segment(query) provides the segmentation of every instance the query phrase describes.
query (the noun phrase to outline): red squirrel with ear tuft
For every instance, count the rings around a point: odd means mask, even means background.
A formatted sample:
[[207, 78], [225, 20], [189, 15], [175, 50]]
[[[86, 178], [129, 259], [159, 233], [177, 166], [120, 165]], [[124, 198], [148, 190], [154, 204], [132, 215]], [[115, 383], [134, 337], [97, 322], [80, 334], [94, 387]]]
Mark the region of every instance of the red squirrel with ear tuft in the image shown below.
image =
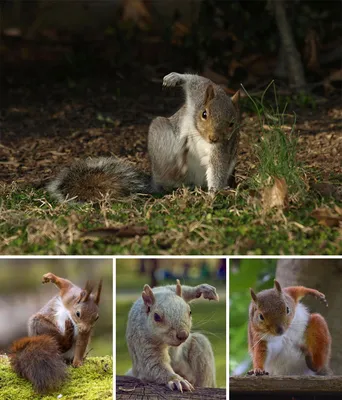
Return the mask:
[[307, 295], [313, 296], [327, 305], [326, 296], [317, 290], [299, 286], [281, 288], [279, 281], [274, 280], [274, 288], [262, 291], [257, 294], [250, 288], [252, 300], [249, 309], [249, 324], [248, 331], [249, 351], [253, 360], [253, 369], [247, 374], [255, 375], [328, 375], [332, 373], [329, 366], [331, 349], [331, 338], [326, 321], [320, 314], [310, 314], [308, 309], [299, 301]]
[[39, 311], [28, 320], [28, 336], [18, 340], [13, 343], [9, 354], [11, 366], [18, 375], [30, 381], [37, 393], [46, 393], [58, 389], [67, 377], [66, 361], [72, 362], [73, 367], [78, 367], [82, 365], [85, 352], [91, 336], [92, 329], [99, 316], [99, 304], [102, 284], [100, 280], [96, 293], [92, 294], [93, 286], [88, 280], [83, 290], [67, 280], [50, 273], [43, 275], [42, 283], [53, 282], [59, 290], [59, 295], [54, 297]]

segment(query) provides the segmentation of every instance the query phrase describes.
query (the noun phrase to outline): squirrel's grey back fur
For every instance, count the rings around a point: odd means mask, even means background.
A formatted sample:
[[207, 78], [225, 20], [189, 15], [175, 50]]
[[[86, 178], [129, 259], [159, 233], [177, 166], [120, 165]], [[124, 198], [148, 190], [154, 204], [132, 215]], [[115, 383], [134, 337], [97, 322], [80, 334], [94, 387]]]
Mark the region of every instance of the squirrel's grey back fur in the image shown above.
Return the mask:
[[48, 191], [56, 198], [60, 201], [67, 199], [75, 199], [78, 201], [98, 201], [107, 194], [114, 199], [128, 196], [134, 193], [148, 193], [151, 191], [150, 186], [150, 177], [138, 169], [133, 164], [126, 160], [114, 157], [101, 157], [93, 159], [91, 158], [78, 161], [69, 167], [62, 170], [58, 176], [51, 182], [47, 186]]

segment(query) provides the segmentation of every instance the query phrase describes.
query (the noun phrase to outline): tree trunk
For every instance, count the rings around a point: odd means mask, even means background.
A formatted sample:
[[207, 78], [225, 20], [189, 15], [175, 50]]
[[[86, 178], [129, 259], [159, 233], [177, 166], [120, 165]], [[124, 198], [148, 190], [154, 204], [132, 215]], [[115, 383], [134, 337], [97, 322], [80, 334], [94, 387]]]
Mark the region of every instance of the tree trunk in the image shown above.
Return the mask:
[[342, 259], [283, 259], [278, 261], [276, 276], [282, 286], [302, 285], [319, 290], [325, 294], [329, 305], [328, 309], [314, 299], [305, 299], [303, 302], [309, 306], [310, 310], [321, 313], [327, 321], [332, 337], [332, 352], [331, 367], [335, 375], [342, 375], [342, 284]]
[[287, 18], [285, 4], [285, 0], [271, 0], [271, 4], [275, 15], [276, 24], [277, 24], [280, 36], [283, 49], [285, 53], [286, 63], [288, 71], [288, 76], [290, 84], [294, 86], [298, 90], [302, 89], [306, 87], [306, 83], [303, 66], [301, 60], [300, 54], [297, 50], [290, 25]]

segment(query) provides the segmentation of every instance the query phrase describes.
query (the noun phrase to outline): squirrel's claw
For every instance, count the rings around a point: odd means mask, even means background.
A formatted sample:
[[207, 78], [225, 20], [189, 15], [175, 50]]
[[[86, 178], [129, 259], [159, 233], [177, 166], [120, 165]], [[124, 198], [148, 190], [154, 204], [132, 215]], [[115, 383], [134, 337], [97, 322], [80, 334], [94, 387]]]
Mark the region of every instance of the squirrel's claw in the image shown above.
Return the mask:
[[260, 369], [261, 368], [257, 368], [252, 370], [251, 370], [247, 372], [247, 375], [261, 376], [268, 375], [270, 374], [264, 370]]
[[197, 297], [200, 297], [202, 294], [204, 299], [219, 301], [219, 297], [217, 293], [216, 292], [216, 288], [210, 285], [206, 284], [201, 284], [203, 285], [199, 285], [197, 289]]
[[192, 392], [194, 389], [193, 385], [185, 379], [181, 378], [174, 378], [174, 379], [169, 381], [167, 385], [170, 388], [168, 389], [174, 390], [174, 388], [175, 386], [178, 391], [183, 392], [183, 390]]

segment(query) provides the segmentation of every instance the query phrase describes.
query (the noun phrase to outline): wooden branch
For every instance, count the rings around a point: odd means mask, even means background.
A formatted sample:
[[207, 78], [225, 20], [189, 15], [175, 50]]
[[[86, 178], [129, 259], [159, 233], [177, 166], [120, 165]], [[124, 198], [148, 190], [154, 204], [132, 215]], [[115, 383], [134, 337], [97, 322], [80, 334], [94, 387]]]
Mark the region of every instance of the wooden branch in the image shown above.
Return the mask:
[[226, 400], [226, 389], [208, 388], [196, 388], [194, 392], [185, 392], [181, 393], [178, 391], [172, 391], [164, 385], [157, 385], [152, 383], [142, 382], [141, 380], [127, 376], [116, 376], [116, 400], [136, 400], [134, 399], [162, 400], [175, 399], [180, 400], [184, 399], [199, 400], [205, 399], [206, 400]]
[[333, 394], [342, 393], [342, 376], [281, 376], [277, 377], [263, 376], [239, 376], [239, 377], [230, 377], [230, 393], [261, 393], [268, 394], [266, 393], [281, 394], [285, 393], [298, 394], [308, 393], [323, 394]]

